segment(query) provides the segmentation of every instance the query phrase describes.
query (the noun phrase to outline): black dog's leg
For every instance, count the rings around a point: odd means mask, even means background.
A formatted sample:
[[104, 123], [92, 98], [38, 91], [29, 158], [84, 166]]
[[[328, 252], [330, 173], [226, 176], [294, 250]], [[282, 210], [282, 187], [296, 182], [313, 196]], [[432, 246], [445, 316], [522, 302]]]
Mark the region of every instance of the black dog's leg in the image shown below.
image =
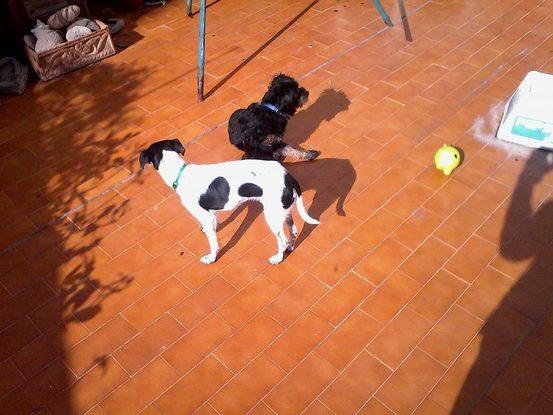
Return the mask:
[[306, 160], [310, 161], [315, 159], [321, 154], [320, 151], [314, 150], [309, 150], [297, 149], [288, 145], [287, 145], [274, 152], [278, 153], [278, 157], [282, 159], [286, 157], [302, 160]]

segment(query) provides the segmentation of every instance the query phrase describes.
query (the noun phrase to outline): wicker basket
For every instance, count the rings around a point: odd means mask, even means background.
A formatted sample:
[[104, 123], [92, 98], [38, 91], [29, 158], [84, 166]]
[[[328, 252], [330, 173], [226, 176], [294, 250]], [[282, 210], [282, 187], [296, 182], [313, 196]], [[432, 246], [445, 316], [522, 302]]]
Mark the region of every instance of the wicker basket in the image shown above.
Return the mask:
[[[107, 25], [100, 21], [95, 19], [100, 29], [76, 40], [63, 43], [52, 49], [38, 53], [26, 45], [24, 47], [26, 55], [31, 65], [41, 80], [46, 81], [75, 70], [115, 54], [115, 49]], [[81, 16], [88, 15], [88, 10], [85, 2], [81, 0], [77, 1], [57, 0], [25, 0], [25, 5], [29, 17], [33, 19], [40, 18], [44, 19], [56, 11], [70, 4], [78, 4], [81, 9]]]

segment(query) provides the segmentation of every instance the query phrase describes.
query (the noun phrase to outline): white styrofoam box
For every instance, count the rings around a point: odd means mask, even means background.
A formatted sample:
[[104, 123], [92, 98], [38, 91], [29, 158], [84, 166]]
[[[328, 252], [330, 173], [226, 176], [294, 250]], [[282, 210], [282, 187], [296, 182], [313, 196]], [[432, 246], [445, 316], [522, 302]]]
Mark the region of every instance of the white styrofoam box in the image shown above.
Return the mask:
[[531, 70], [525, 77], [513, 95], [507, 103], [504, 112], [497, 134], [497, 138], [535, 148], [553, 149], [553, 75], [546, 74]]

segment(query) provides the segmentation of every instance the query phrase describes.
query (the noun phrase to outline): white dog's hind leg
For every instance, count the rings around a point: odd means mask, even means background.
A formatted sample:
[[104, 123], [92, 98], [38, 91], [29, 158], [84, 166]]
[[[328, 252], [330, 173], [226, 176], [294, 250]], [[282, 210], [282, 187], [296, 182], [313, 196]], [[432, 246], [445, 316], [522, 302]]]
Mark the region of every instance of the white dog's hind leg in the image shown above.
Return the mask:
[[298, 231], [294, 223], [293, 218], [290, 211], [288, 211], [286, 218], [286, 223], [288, 227], [290, 234], [290, 240], [286, 248], [287, 251], [293, 251], [295, 247], [295, 243], [298, 235]]
[[275, 236], [277, 240], [277, 253], [273, 256], [269, 258], [269, 262], [274, 265], [280, 263], [283, 259], [284, 253], [288, 245], [288, 242], [284, 232], [285, 211], [279, 209], [271, 208], [267, 209], [264, 205], [264, 215], [267, 223], [272, 232]]
[[218, 227], [218, 218], [217, 214], [211, 211], [210, 212], [210, 213], [212, 217], [213, 227], [216, 231]]

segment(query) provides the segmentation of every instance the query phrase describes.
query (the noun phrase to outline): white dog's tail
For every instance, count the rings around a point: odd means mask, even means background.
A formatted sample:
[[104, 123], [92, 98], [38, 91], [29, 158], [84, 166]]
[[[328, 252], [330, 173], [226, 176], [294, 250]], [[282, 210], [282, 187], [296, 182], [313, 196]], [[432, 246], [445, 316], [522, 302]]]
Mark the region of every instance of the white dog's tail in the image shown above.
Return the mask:
[[300, 216], [305, 222], [309, 224], [316, 225], [320, 223], [319, 221], [309, 216], [309, 215], [305, 209], [302, 198], [302, 196], [297, 194], [297, 193], [294, 189], [294, 193], [296, 197], [296, 207], [298, 212]]

